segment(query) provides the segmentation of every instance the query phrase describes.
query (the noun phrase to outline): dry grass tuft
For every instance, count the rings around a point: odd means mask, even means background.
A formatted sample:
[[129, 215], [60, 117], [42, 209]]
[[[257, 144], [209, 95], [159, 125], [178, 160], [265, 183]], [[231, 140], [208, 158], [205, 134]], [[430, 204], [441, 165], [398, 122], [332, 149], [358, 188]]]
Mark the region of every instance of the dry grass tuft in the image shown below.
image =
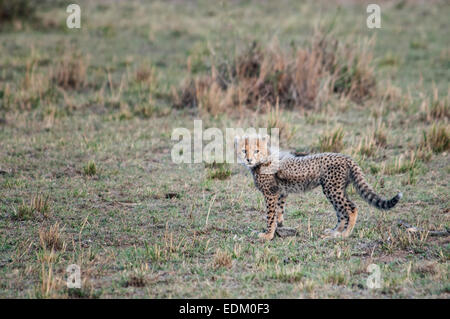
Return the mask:
[[369, 134], [369, 135], [364, 136], [360, 141], [358, 145], [355, 150], [358, 153], [363, 156], [371, 157], [375, 154], [377, 150], [376, 141], [373, 134]]
[[297, 130], [295, 126], [291, 125], [289, 121], [282, 120], [282, 112], [279, 107], [279, 102], [277, 102], [274, 109], [271, 104], [267, 103], [267, 114], [266, 121], [262, 124], [267, 128], [268, 132], [275, 128], [279, 129], [279, 132], [281, 139], [287, 143], [294, 137]]
[[423, 140], [421, 146], [425, 148], [429, 148], [435, 153], [439, 153], [450, 150], [450, 134], [448, 126], [440, 124], [434, 124], [428, 131], [423, 133]]
[[395, 228], [391, 226], [387, 227], [382, 226], [380, 231], [382, 244], [382, 248], [391, 254], [397, 250], [404, 250], [409, 251], [413, 250], [417, 248], [421, 248], [425, 246], [428, 238], [428, 231], [420, 231], [416, 233], [407, 232], [401, 229]]
[[326, 276], [324, 279], [325, 282], [334, 285], [340, 285], [345, 286], [347, 285], [349, 280], [347, 276], [344, 272], [336, 271], [334, 271], [330, 273], [326, 275]]
[[0, 84], [0, 89], [2, 92], [2, 98], [0, 102], [0, 108], [7, 110], [31, 110], [43, 104], [43, 101], [49, 93], [51, 85], [50, 84], [50, 80], [47, 72], [40, 69], [39, 65], [41, 58], [39, 53], [32, 49], [30, 57], [26, 58], [24, 75], [23, 77], [17, 86], [7, 83], [3, 85]]
[[388, 140], [387, 136], [386, 127], [384, 123], [383, 122], [379, 122], [375, 128], [374, 130], [373, 137], [375, 141], [375, 144], [380, 147], [384, 147], [387, 146], [387, 140]]
[[350, 98], [358, 103], [375, 94], [375, 81], [373, 70], [370, 66], [372, 59], [371, 53], [372, 41], [365, 41], [360, 46], [352, 47], [340, 43], [328, 34], [317, 32], [307, 49], [299, 49], [294, 53], [288, 53], [284, 51], [277, 45], [273, 45], [264, 49], [255, 42], [233, 60], [211, 68], [210, 75], [190, 76], [184, 80], [178, 90], [173, 89], [173, 105], [178, 108], [189, 107], [197, 107], [213, 114], [217, 114], [230, 110], [248, 108], [255, 109], [268, 103], [272, 105], [279, 103], [282, 107], [316, 109], [333, 93]]
[[342, 127], [338, 127], [331, 131], [325, 131], [319, 138], [318, 147], [321, 152], [340, 152], [344, 148], [344, 144], [343, 140], [344, 134]]
[[85, 175], [89, 176], [93, 176], [97, 174], [97, 167], [94, 161], [90, 160], [83, 168], [83, 171]]
[[415, 153], [416, 158], [424, 162], [428, 162], [431, 158], [433, 154], [433, 151], [429, 145], [424, 145], [423, 143], [419, 145], [416, 150]]
[[23, 201], [17, 208], [18, 209], [14, 209], [13, 218], [13, 219], [18, 220], [29, 220], [34, 218], [35, 216], [35, 211], [31, 204], [30, 206]]
[[44, 250], [41, 255], [38, 255], [41, 265], [40, 280], [40, 284], [36, 290], [36, 298], [61, 298], [60, 290], [61, 292], [63, 285], [61, 278], [57, 277], [55, 274], [54, 266], [56, 259], [55, 251], [53, 249], [49, 251], [45, 249]]
[[231, 268], [232, 266], [232, 257], [230, 253], [224, 250], [218, 249], [217, 248], [215, 255], [214, 254], [213, 265], [215, 269], [223, 267], [226, 268]]
[[431, 262], [427, 261], [429, 262], [424, 262], [420, 264], [415, 266], [414, 269], [415, 272], [421, 275], [421, 277], [424, 277], [429, 274], [433, 276], [439, 276], [440, 274], [440, 270], [437, 263], [435, 262]]
[[143, 268], [145, 267], [141, 267], [141, 269], [135, 269], [130, 273], [127, 276], [123, 283], [124, 288], [125, 287], [144, 287], [147, 285], [148, 281], [146, 274], [148, 270]]
[[447, 121], [450, 117], [450, 91], [445, 98], [440, 99], [438, 89], [435, 87], [433, 90], [433, 97], [424, 99], [421, 106], [421, 110], [425, 120], [428, 122], [432, 122], [434, 120], [445, 120]]
[[191, 107], [198, 107], [200, 111], [215, 115], [237, 107], [235, 105], [240, 105], [239, 98], [240, 92], [234, 90], [234, 86], [230, 86], [228, 90], [224, 90], [219, 86], [215, 69], [212, 70], [213, 74], [210, 76], [204, 76], [193, 79], [188, 79], [183, 82], [179, 91], [175, 89], [172, 90], [172, 95], [174, 107], [178, 108]]
[[388, 175], [392, 175], [401, 174], [413, 171], [419, 164], [418, 160], [416, 156], [416, 154], [417, 153], [411, 152], [409, 156], [406, 160], [404, 155], [400, 155], [399, 157], [395, 158], [393, 162], [388, 164], [384, 163], [382, 169], [382, 173]]
[[45, 217], [47, 218], [50, 211], [49, 195], [48, 197], [48, 195], [44, 197], [42, 194], [38, 194], [32, 198], [32, 206], [34, 210], [40, 213]]
[[59, 250], [63, 248], [64, 248], [65, 244], [61, 237], [61, 233], [62, 229], [60, 229], [59, 224], [60, 223], [56, 223], [48, 229], [43, 228], [39, 230], [39, 237], [41, 245], [44, 248], [55, 250]]
[[64, 89], [77, 89], [84, 88], [87, 83], [87, 70], [89, 65], [88, 58], [83, 55], [79, 51], [73, 52], [69, 48], [63, 55], [56, 63], [51, 76], [53, 83]]
[[135, 74], [135, 78], [136, 82], [141, 83], [152, 83], [155, 78], [155, 69], [147, 65], [142, 65], [136, 70]]
[[24, 201], [14, 210], [13, 219], [20, 220], [28, 220], [33, 219], [37, 217], [37, 213], [41, 214], [44, 218], [48, 218], [50, 213], [50, 206], [49, 195], [45, 196], [41, 194], [36, 194], [38, 195], [33, 196], [28, 205]]
[[272, 274], [272, 278], [282, 282], [286, 282], [291, 283], [300, 282], [304, 278], [304, 274], [301, 269], [300, 267], [276, 267], [275, 271]]
[[355, 102], [360, 103], [366, 99], [374, 96], [376, 92], [376, 83], [373, 69], [371, 65], [373, 58], [371, 52], [374, 44], [372, 40], [367, 40], [359, 43], [356, 48], [347, 47], [341, 50], [343, 51], [338, 56], [338, 62], [334, 67], [334, 74], [337, 76], [333, 86], [334, 91], [342, 94], [348, 97]]
[[208, 170], [208, 179], [214, 179], [223, 180], [227, 179], [231, 176], [231, 172], [230, 165], [227, 163], [218, 163], [214, 162], [210, 164], [205, 164], [205, 168], [209, 169]]
[[360, 139], [360, 142], [354, 150], [355, 153], [360, 155], [369, 157], [373, 156], [378, 153], [379, 149], [387, 145], [387, 137], [386, 128], [383, 122], [379, 121], [378, 123], [374, 125], [371, 129], [369, 129], [366, 135]]
[[155, 69], [152, 65], [146, 64], [144, 64], [139, 67], [135, 72], [135, 81], [141, 85], [145, 85], [151, 95], [157, 88], [159, 84], [157, 73]]

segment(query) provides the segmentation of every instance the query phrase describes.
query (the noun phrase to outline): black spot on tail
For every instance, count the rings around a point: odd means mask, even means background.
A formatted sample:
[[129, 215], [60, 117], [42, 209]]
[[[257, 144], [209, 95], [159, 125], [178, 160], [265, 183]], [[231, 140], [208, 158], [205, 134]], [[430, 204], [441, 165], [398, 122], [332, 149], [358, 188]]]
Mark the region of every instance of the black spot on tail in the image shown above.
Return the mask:
[[402, 197], [402, 193], [399, 193], [391, 199], [390, 200], [386, 200], [382, 201], [382, 205], [379, 208], [387, 210], [393, 208], [399, 201]]

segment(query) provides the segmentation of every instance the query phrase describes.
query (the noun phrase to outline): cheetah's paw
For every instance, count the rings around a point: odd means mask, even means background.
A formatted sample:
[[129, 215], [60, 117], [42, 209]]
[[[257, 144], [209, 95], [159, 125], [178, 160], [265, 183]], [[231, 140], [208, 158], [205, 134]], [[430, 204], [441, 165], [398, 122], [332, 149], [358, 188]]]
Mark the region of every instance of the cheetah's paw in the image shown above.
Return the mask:
[[258, 234], [258, 238], [261, 240], [266, 241], [272, 240], [274, 236], [274, 234], [266, 233], [267, 232], [263, 232]]
[[321, 237], [325, 239], [326, 238], [338, 238], [342, 236], [342, 233], [334, 229], [326, 229]]

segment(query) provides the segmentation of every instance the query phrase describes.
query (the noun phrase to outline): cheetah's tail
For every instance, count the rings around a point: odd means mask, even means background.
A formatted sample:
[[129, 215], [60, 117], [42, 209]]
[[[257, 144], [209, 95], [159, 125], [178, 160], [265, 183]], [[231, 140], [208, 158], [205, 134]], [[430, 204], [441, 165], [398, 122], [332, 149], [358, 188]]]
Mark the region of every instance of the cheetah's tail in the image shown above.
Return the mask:
[[383, 198], [376, 193], [366, 181], [363, 174], [361, 169], [356, 163], [352, 162], [350, 165], [350, 177], [356, 189], [360, 196], [370, 204], [379, 209], [387, 210], [393, 208], [399, 201], [403, 195], [401, 192], [396, 195], [391, 199], [387, 199]]

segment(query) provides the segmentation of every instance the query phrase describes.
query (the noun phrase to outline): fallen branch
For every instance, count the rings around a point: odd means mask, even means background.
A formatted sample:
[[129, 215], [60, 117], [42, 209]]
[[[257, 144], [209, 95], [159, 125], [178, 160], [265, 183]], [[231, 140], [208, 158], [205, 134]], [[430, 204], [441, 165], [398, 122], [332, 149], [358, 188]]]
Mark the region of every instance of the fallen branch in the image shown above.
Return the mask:
[[420, 232], [428, 232], [428, 235], [431, 236], [446, 236], [450, 235], [450, 233], [448, 229], [442, 231], [424, 230], [424, 229], [413, 226], [407, 223], [402, 220], [398, 220], [397, 225], [398, 223], [398, 226], [405, 228], [407, 232], [415, 233]]

